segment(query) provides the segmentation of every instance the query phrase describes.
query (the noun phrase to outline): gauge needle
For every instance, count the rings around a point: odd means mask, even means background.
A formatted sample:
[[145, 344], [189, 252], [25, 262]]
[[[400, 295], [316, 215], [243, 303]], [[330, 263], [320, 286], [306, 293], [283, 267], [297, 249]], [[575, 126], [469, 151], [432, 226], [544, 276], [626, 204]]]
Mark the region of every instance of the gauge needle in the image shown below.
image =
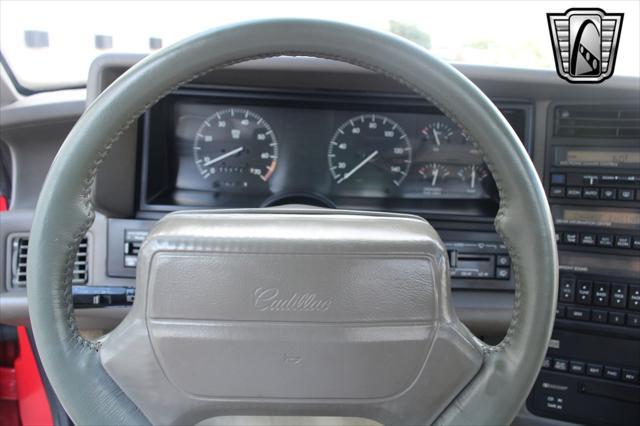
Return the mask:
[[379, 154], [378, 150], [376, 150], [373, 152], [357, 165], [351, 170], [347, 173], [342, 176], [337, 182], [338, 184], [341, 183], [350, 177], [361, 168], [366, 164], [369, 162]]
[[475, 166], [472, 166], [471, 181], [471, 188], [474, 189], [475, 189], [476, 171]]
[[433, 128], [433, 132], [435, 139], [436, 143], [439, 147], [441, 145], [438, 134], [440, 133], [438, 132], [434, 129]]
[[432, 182], [432, 186], [435, 186], [438, 178], [439, 173], [439, 169], [438, 168], [434, 168], [432, 174], [433, 177]]
[[218, 162], [234, 155], [243, 151], [245, 147], [239, 147], [231, 151], [221, 155], [208, 161], [203, 164], [203, 167], [207, 167], [212, 165]]

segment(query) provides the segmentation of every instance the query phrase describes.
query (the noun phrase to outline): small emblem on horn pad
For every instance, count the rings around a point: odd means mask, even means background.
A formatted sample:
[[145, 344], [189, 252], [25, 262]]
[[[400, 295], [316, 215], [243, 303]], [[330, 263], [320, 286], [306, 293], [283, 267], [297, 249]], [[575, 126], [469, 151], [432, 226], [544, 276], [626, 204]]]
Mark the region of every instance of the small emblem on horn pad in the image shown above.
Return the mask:
[[254, 306], [257, 310], [265, 312], [327, 312], [332, 302], [330, 299], [321, 299], [314, 293], [299, 293], [295, 292], [291, 294], [282, 294], [280, 290], [276, 288], [257, 288], [254, 293]]

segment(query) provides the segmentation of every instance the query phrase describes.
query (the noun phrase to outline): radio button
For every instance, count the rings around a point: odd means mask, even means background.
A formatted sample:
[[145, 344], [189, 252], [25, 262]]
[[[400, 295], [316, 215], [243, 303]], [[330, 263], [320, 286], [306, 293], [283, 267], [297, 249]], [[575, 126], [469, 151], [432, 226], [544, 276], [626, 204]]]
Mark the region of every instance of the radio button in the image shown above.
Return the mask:
[[598, 246], [607, 247], [612, 247], [613, 245], [614, 239], [613, 241], [613, 236], [608, 234], [600, 234], [602, 235], [598, 235], [597, 242]]
[[559, 359], [555, 358], [553, 362], [553, 369], [558, 371], [562, 371], [564, 372], [568, 371], [568, 361], [563, 359]]
[[550, 196], [556, 198], [564, 198], [565, 196], [565, 188], [560, 186], [552, 186], [550, 189]]
[[592, 288], [593, 284], [591, 281], [579, 280], [577, 284], [577, 303], [580, 304], [587, 305], [591, 304]]
[[593, 246], [596, 244], [596, 235], [591, 233], [583, 233], [585, 234], [581, 234], [580, 244], [582, 245]]
[[577, 244], [578, 242], [578, 233], [574, 232], [566, 232], [565, 231], [563, 240], [565, 244]]
[[627, 319], [626, 325], [630, 327], [636, 328], [640, 328], [640, 315], [634, 314], [628, 314]]
[[609, 324], [616, 325], [624, 325], [625, 321], [625, 314], [620, 312], [609, 312], [609, 318], [608, 320]]
[[618, 248], [631, 248], [631, 237], [629, 236], [622, 235], [620, 236], [616, 236], [615, 241], [615, 246]]
[[574, 361], [570, 361], [570, 372], [576, 374], [584, 374], [585, 372], [585, 364], [584, 362]]
[[628, 201], [632, 201], [634, 198], [634, 190], [632, 189], [620, 189], [618, 193], [618, 198], [619, 200]]
[[639, 372], [638, 370], [634, 370], [624, 369], [622, 373], [622, 380], [626, 382], [637, 383], [638, 383], [639, 379]]
[[586, 371], [587, 375], [597, 377], [603, 376], [602, 375], [603, 366], [599, 364], [588, 364], [587, 367]]
[[568, 187], [566, 191], [566, 194], [567, 198], [572, 198], [577, 199], [582, 198], [582, 189], [579, 187]]
[[606, 311], [600, 310], [593, 310], [592, 313], [592, 320], [593, 322], [602, 323], [606, 323], [608, 318], [608, 314]]
[[560, 300], [566, 302], [573, 302], [574, 298], [575, 290], [575, 279], [571, 278], [562, 278], [560, 285]]
[[567, 310], [567, 319], [569, 319], [579, 321], [588, 321], [590, 316], [590, 312], [588, 309], [568, 307]]
[[624, 308], [626, 307], [627, 293], [627, 288], [625, 284], [613, 283], [611, 286], [611, 307]]
[[583, 191], [583, 198], [588, 199], [598, 199], [599, 197], [599, 189], [595, 188], [584, 188]]
[[562, 185], [566, 184], [566, 175], [563, 173], [555, 173], [551, 174], [551, 184], [558, 185]]
[[616, 197], [617, 193], [616, 189], [609, 188], [605, 188], [601, 190], [601, 199], [608, 200], [614, 200]]
[[621, 373], [620, 368], [606, 366], [604, 369], [604, 377], [609, 379], [616, 380], [620, 380], [621, 376]]
[[594, 289], [593, 293], [594, 297], [594, 305], [601, 306], [607, 306], [609, 303], [609, 283], [596, 281], [594, 284]]
[[629, 286], [629, 309], [636, 310], [640, 311], [640, 286]]

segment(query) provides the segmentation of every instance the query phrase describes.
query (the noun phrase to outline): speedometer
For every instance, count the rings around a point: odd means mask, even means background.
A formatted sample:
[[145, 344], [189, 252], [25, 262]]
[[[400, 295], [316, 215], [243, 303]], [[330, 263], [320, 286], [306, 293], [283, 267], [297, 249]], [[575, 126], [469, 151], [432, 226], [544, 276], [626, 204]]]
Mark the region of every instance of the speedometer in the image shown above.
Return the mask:
[[372, 114], [366, 114], [351, 118], [345, 122], [338, 128], [330, 142], [328, 152], [328, 160], [330, 171], [335, 182], [340, 185], [349, 184], [360, 184], [364, 187], [376, 186], [380, 189], [387, 191], [389, 186], [399, 186], [407, 175], [411, 164], [412, 149], [409, 139], [405, 131], [394, 121], [382, 115]]
[[267, 182], [274, 172], [276, 167], [278, 155], [278, 145], [276, 137], [270, 125], [259, 115], [247, 109], [237, 108], [231, 108], [217, 112], [205, 119], [196, 132], [193, 147], [195, 165], [203, 178], [212, 180], [214, 189], [251, 188]]

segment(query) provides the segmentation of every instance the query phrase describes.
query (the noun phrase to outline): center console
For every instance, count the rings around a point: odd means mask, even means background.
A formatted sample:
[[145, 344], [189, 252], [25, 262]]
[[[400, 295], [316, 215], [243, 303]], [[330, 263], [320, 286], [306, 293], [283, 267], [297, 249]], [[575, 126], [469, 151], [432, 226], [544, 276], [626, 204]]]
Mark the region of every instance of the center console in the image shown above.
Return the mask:
[[551, 109], [550, 122], [554, 123], [548, 136], [545, 181], [556, 229], [559, 252], [560, 276], [556, 325], [544, 365], [527, 403], [529, 410], [537, 415], [586, 424], [637, 424], [640, 413], [640, 145], [637, 138], [625, 133], [624, 123], [638, 118], [638, 113], [622, 106], [598, 117], [596, 107], [558, 106]]

